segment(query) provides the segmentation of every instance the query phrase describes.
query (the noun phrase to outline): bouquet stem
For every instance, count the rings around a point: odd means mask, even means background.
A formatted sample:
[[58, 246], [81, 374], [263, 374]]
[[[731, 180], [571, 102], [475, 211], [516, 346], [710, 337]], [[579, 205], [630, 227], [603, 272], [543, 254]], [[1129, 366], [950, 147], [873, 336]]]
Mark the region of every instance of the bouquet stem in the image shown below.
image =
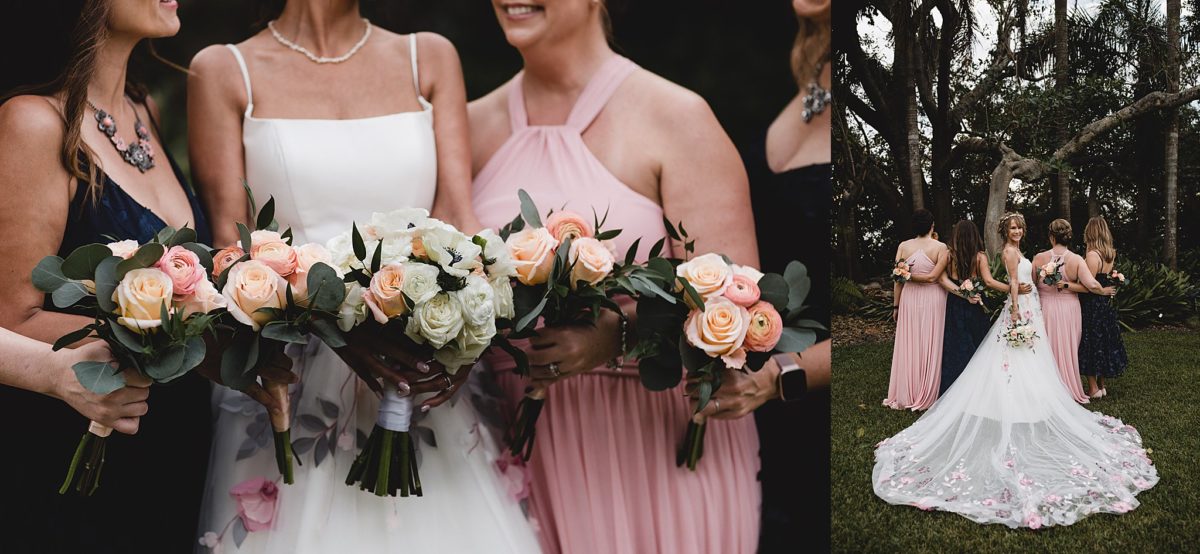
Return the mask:
[[530, 461], [536, 430], [536, 424], [545, 402], [546, 388], [532, 388], [519, 403], [514, 421], [506, 433], [505, 440], [509, 447], [511, 454], [521, 457], [523, 461]]
[[352, 486], [358, 483], [361, 490], [369, 491], [378, 496], [397, 496], [406, 497], [411, 495], [423, 496], [416, 460], [415, 445], [408, 430], [412, 412], [412, 399], [400, 396], [397, 390], [388, 390], [384, 395], [379, 410], [379, 417], [362, 451], [353, 463], [346, 479], [346, 484]]
[[683, 442], [677, 452], [677, 467], [682, 466], [686, 464], [689, 470], [695, 471], [698, 462], [703, 454], [704, 437], [706, 430], [706, 423], [698, 424], [693, 421], [689, 421]]
[[71, 460], [65, 480], [59, 490], [59, 494], [66, 494], [68, 490], [73, 490], [81, 496], [91, 496], [98, 487], [105, 456], [106, 442], [113, 429], [91, 420], [88, 430], [82, 437]]
[[294, 458], [290, 437], [290, 398], [288, 392], [288, 384], [264, 380], [264, 387], [271, 396], [276, 399], [281, 409], [279, 413], [271, 413], [270, 417], [274, 435], [275, 456], [278, 469], [282, 476], [284, 484], [294, 484], [293, 458]]

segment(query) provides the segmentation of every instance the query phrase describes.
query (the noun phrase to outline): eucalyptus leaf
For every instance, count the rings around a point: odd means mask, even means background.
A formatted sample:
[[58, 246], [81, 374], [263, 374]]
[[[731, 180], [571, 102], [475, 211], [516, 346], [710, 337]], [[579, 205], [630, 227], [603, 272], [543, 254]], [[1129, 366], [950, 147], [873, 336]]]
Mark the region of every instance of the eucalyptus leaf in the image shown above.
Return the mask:
[[195, 230], [185, 226], [174, 232], [166, 243], [168, 247], [181, 246], [190, 243], [194, 243], [198, 237]]
[[56, 256], [46, 256], [39, 261], [32, 273], [32, 284], [40, 291], [46, 293], [52, 293], [64, 284], [71, 282], [63, 273], [61, 267], [65, 260]]
[[96, 361], [84, 361], [75, 363], [72, 367], [78, 381], [91, 392], [101, 395], [106, 395], [125, 386], [126, 382], [124, 377], [118, 369], [106, 362]]
[[284, 322], [271, 322], [262, 328], [261, 333], [263, 337], [287, 343], [296, 344], [307, 344], [307, 338], [295, 325]]
[[518, 321], [514, 328], [515, 331], [521, 331], [537, 320], [546, 305], [548, 298], [543, 297], [539, 303], [530, 311], [522, 316]]
[[763, 276], [758, 282], [761, 300], [770, 303], [780, 314], [787, 312], [789, 301], [789, 291], [788, 284], [781, 275], [770, 273]]
[[154, 240], [165, 245], [176, 232], [176, 229], [169, 225], [162, 228], [157, 232]]
[[90, 294], [81, 283], [75, 282], [70, 282], [54, 290], [51, 294], [52, 303], [55, 307], [62, 308], [67, 308], [72, 306]]
[[109, 327], [114, 338], [123, 346], [132, 352], [139, 353], [144, 353], [146, 349], [141, 335], [120, 324], [111, 324]]
[[116, 277], [116, 269], [122, 258], [115, 256], [110, 256], [99, 263], [94, 271], [97, 303], [102, 310], [111, 313], [116, 311], [117, 305], [113, 298], [117, 287], [119, 283]]
[[307, 277], [307, 289], [310, 293], [309, 303], [316, 309], [332, 313], [336, 313], [345, 299], [346, 291], [343, 281], [332, 267], [323, 263], [316, 263], [310, 267]]
[[536, 228], [543, 227], [539, 212], [530, 195], [523, 189], [519, 189], [518, 194], [520, 202], [520, 211], [523, 218], [531, 227]]
[[163, 245], [158, 243], [149, 243], [142, 246], [132, 255], [128, 258], [118, 263], [116, 267], [116, 277], [117, 281], [122, 280], [127, 273], [135, 269], [143, 269], [152, 266], [160, 260], [165, 252]]
[[644, 387], [652, 391], [665, 391], [676, 387], [682, 379], [683, 371], [678, 365], [673, 365], [667, 360], [657, 357], [642, 358], [638, 359], [639, 376]]
[[177, 375], [182, 367], [186, 356], [185, 347], [180, 344], [175, 344], [163, 351], [154, 359], [149, 361], [146, 366], [146, 372], [148, 376], [158, 382], [160, 382]]
[[101, 261], [113, 255], [111, 250], [104, 244], [87, 244], [77, 248], [62, 261], [61, 272], [65, 277], [76, 280], [93, 279], [96, 268]]
[[801, 352], [813, 345], [816, 341], [816, 335], [814, 331], [807, 329], [784, 328], [780, 338], [774, 349], [780, 352]]
[[246, 387], [255, 382], [253, 375], [248, 373], [245, 369], [249, 355], [250, 337], [244, 334], [237, 334], [222, 354], [221, 365], [221, 379], [224, 384], [236, 390], [244, 391]]
[[328, 346], [335, 349], [347, 346], [344, 335], [334, 322], [323, 318], [315, 318], [310, 321], [310, 330]]
[[698, 371], [706, 365], [712, 362], [713, 358], [702, 350], [691, 345], [687, 340], [686, 336], [681, 335], [678, 342], [679, 352], [683, 367], [691, 371]]
[[808, 276], [806, 267], [800, 262], [796, 261], [792, 261], [786, 268], [784, 274], [784, 280], [786, 281], [789, 291], [789, 299], [786, 305], [787, 310], [795, 310], [800, 308], [803, 304], [810, 290], [811, 284], [811, 280]]

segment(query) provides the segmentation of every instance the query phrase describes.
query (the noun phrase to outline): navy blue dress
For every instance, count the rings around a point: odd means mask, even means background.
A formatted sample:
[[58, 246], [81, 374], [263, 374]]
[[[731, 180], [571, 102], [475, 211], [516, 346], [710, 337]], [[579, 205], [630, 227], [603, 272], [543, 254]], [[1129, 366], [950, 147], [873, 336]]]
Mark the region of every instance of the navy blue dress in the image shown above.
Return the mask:
[[939, 397], [944, 394], [961, 374], [986, 335], [991, 326], [990, 318], [980, 305], [973, 304], [955, 294], [948, 294], [947, 297], [943, 344]]
[[[1122, 376], [1129, 361], [1121, 337], [1116, 308], [1112, 303], [1110, 297], [1092, 294], [1079, 294], [1079, 300], [1081, 309], [1082, 333], [1079, 348], [1079, 366], [1081, 375], [1110, 378]], [[1112, 281], [1107, 273], [1096, 274], [1096, 279], [1103, 287], [1112, 286]]]
[[[5, 488], [0, 506], [1, 552], [78, 552], [101, 553], [190, 552], [197, 541], [197, 525], [211, 442], [211, 384], [194, 372], [171, 383], [151, 388], [148, 414], [141, 419], [139, 432], [132, 436], [114, 432], [109, 438], [100, 487], [91, 498], [57, 494], [77, 443], [88, 426], [87, 420], [62, 401], [24, 390], [0, 386], [0, 421], [6, 422], [0, 454], [0, 476]], [[94, 203], [88, 199], [86, 183], [79, 183], [70, 205], [68, 223], [58, 255], [63, 257], [82, 244], [130, 239], [146, 243], [166, 224], [106, 176], [101, 195]], [[211, 244], [211, 231], [197, 198], [184, 184], [200, 242]], [[163, 153], [180, 183], [186, 183], [178, 167], [163, 148]]]

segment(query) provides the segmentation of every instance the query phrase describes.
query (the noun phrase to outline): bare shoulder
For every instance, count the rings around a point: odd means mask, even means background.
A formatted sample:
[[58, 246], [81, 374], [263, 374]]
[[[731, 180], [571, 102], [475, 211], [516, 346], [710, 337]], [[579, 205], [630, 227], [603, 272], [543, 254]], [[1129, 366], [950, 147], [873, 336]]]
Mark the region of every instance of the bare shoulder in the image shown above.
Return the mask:
[[472, 135], [476, 133], [494, 134], [498, 131], [508, 130], [508, 111], [507, 104], [508, 92], [513, 81], [510, 80], [483, 96], [468, 103], [468, 113]]
[[199, 51], [193, 58], [189, 68], [189, 86], [212, 92], [217, 92], [223, 96], [237, 98], [245, 94], [244, 90], [245, 86], [241, 68], [233, 52], [223, 45], [210, 45]]
[[457, 60], [458, 56], [457, 49], [449, 39], [437, 33], [431, 32], [415, 32], [419, 59], [447, 60]]
[[711, 108], [705, 99], [695, 92], [647, 70], [639, 69], [630, 75], [622, 86], [626, 92], [613, 99], [620, 101], [622, 96], [626, 105], [635, 105], [640, 113], [655, 122], [659, 128], [678, 129], [680, 125], [690, 128], [697, 126], [716, 124], [716, 119]]
[[21, 95], [12, 98], [0, 105], [0, 144], [19, 144], [41, 148], [51, 146], [56, 152], [64, 137], [64, 122], [54, 100], [45, 97], [32, 95]]

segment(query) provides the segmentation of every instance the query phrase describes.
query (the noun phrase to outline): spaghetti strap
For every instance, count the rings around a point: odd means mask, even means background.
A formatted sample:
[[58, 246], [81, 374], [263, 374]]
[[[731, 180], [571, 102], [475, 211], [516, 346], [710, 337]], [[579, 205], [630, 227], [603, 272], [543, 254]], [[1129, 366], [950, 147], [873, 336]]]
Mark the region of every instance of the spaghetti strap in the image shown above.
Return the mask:
[[616, 90], [623, 82], [628, 75], [638, 67], [635, 63], [620, 55], [613, 55], [610, 59], [603, 63], [598, 71], [592, 77], [579, 96], [568, 117], [566, 126], [574, 129], [581, 133], [586, 130], [602, 110]]
[[253, 106], [253, 101], [251, 83], [246, 63], [239, 49], [233, 44], [226, 44], [225, 46], [230, 49], [236, 59], [242, 73], [247, 95], [247, 106], [243, 116], [247, 117], [251, 117]]
[[422, 106], [426, 108], [430, 107], [430, 103], [422, 96], [419, 79], [417, 44], [417, 36], [415, 32], [410, 35], [410, 53], [413, 82], [417, 97]]

